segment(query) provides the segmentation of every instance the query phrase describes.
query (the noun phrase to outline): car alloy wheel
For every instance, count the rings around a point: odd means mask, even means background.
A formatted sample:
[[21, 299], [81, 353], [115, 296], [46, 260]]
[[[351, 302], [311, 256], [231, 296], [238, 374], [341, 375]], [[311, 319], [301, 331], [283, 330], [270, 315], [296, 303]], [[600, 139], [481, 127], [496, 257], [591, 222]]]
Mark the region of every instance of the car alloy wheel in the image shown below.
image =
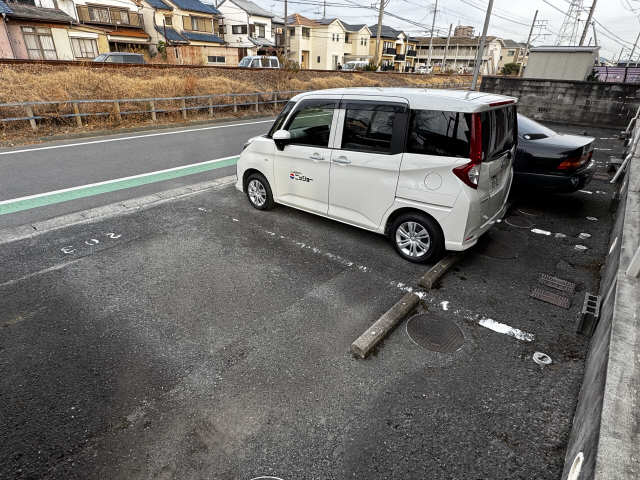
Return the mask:
[[267, 192], [265, 186], [260, 181], [256, 179], [252, 179], [249, 183], [247, 189], [248, 195], [251, 203], [258, 207], [261, 207], [265, 205], [267, 198]]
[[399, 250], [405, 255], [417, 259], [427, 254], [431, 247], [431, 238], [427, 229], [422, 225], [414, 221], [406, 221], [398, 226], [396, 230], [395, 237], [396, 244]]

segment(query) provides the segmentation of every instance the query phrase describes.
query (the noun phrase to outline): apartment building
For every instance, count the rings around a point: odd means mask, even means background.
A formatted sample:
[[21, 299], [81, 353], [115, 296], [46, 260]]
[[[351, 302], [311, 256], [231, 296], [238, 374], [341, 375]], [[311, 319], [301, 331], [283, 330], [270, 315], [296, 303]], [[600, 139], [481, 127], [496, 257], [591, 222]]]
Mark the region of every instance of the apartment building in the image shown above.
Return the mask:
[[376, 48], [380, 62], [380, 68], [383, 70], [406, 71], [411, 71], [416, 67], [416, 62], [418, 39], [411, 38], [404, 32], [382, 24], [380, 43], [376, 46], [377, 40], [377, 25], [370, 25], [369, 29], [371, 33], [370, 44], [370, 54], [375, 60], [376, 56]]
[[[481, 37], [468, 36], [439, 37], [433, 37], [431, 54], [429, 53], [430, 37], [418, 38], [416, 64], [426, 66], [430, 64], [434, 67], [434, 71], [468, 73], [473, 71]], [[501, 39], [493, 36], [487, 36], [480, 70], [480, 74], [495, 74], [499, 72], [500, 57], [503, 45]]]
[[151, 55], [164, 55], [168, 63], [176, 64], [225, 65], [238, 65], [238, 49], [227, 46], [220, 33], [220, 24], [221, 14], [215, 7], [203, 3], [198, 0], [142, 0], [143, 16], [145, 28], [151, 37]]
[[[275, 33], [272, 24], [273, 14], [260, 7], [250, 0], [224, 0], [217, 7], [222, 16], [221, 31], [224, 39], [228, 46], [238, 48], [240, 58], [249, 55], [271, 55], [276, 53]], [[205, 0], [209, 3], [213, 0]]]

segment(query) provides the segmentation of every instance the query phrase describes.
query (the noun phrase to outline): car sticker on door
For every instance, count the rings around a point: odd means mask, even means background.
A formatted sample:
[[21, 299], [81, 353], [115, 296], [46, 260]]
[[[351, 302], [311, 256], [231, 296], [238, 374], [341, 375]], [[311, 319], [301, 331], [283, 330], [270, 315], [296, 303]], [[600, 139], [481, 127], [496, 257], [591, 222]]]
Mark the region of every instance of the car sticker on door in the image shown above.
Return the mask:
[[297, 171], [293, 171], [289, 173], [289, 178], [292, 180], [307, 182], [311, 182], [314, 180], [304, 175]]

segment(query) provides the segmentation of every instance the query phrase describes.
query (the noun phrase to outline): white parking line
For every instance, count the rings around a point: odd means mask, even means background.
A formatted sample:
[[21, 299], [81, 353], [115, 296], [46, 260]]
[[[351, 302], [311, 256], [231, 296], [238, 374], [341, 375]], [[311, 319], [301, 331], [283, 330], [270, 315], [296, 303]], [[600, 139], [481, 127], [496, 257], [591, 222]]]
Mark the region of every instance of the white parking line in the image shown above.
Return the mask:
[[530, 342], [534, 340], [535, 336], [532, 334], [499, 322], [497, 322], [489, 318], [486, 318], [479, 321], [479, 325], [499, 333], [505, 334], [513, 337], [519, 340]]
[[123, 137], [88, 141], [69, 144], [56, 145], [0, 152], [0, 155], [8, 155], [36, 151], [48, 150], [106, 143], [130, 140], [142, 138], [179, 134], [218, 129], [237, 127], [265, 123], [272, 123], [273, 119], [265, 120], [213, 126], [203, 127], [181, 130], [165, 132], [159, 132], [148, 134]]

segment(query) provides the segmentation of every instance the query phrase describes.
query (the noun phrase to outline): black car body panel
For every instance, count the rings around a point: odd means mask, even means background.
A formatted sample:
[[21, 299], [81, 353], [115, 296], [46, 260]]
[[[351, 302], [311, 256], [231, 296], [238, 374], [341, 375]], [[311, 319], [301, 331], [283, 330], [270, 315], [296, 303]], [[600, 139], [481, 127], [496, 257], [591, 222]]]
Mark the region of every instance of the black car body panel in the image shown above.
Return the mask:
[[[594, 138], [584, 136], [559, 134], [518, 113], [519, 140], [514, 165], [514, 188], [531, 188], [562, 193], [569, 193], [583, 188], [593, 177], [595, 163], [592, 159]], [[562, 168], [562, 162], [577, 161], [579, 165]]]

